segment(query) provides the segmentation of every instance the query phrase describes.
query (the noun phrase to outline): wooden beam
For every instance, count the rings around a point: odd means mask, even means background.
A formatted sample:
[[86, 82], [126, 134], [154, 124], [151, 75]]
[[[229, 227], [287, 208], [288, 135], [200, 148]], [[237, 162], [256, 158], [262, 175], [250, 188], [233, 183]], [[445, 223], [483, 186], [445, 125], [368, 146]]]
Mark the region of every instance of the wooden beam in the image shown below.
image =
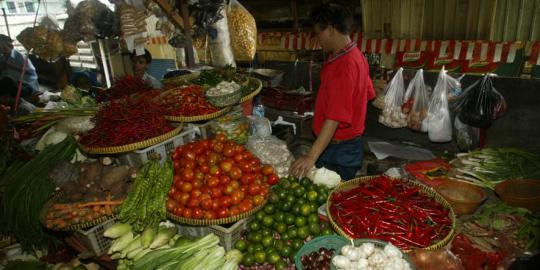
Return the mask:
[[182, 18], [175, 11], [173, 6], [171, 6], [167, 0], [152, 0], [157, 4], [158, 4], [170, 20], [176, 27], [180, 28], [184, 28], [184, 22]]
[[185, 54], [186, 58], [186, 64], [189, 68], [195, 64], [194, 60], [193, 41], [192, 43], [191, 33], [191, 29], [189, 21], [189, 16], [188, 5], [187, 0], [177, 0], [177, 4], [180, 8], [180, 9], [182, 15], [184, 27], [184, 33], [186, 40]]

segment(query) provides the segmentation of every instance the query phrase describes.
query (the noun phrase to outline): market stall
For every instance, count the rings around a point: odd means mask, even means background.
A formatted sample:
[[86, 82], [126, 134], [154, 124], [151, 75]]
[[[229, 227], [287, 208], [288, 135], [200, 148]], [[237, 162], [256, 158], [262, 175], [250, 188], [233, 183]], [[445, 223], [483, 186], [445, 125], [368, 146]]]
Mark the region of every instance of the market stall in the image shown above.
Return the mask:
[[[77, 5], [77, 14], [93, 11], [87, 16], [74, 16], [62, 33], [67, 44], [38, 54], [62, 54], [70, 44], [84, 38], [93, 39], [94, 34], [137, 55], [143, 55], [148, 36], [144, 26], [146, 15], [156, 16], [169, 45], [185, 49], [187, 67], [165, 73], [162, 89], [155, 89], [140, 77], [129, 75], [111, 77], [111, 87], [86, 91], [68, 85], [55, 101], [27, 115], [12, 114], [9, 108], [0, 107], [1, 130], [0, 179], [1, 252], [7, 256], [0, 263], [2, 269], [367, 269], [530, 269], [521, 267], [538, 265], [540, 242], [540, 154], [522, 147], [489, 147], [480, 135], [502, 118], [515, 104], [509, 103], [490, 73], [467, 85], [440, 66], [436, 80], [427, 79], [423, 70], [396, 69], [369, 106], [369, 115], [384, 131], [411, 131], [412, 135], [432, 144], [434, 148], [396, 145], [381, 141], [367, 141], [371, 162], [385, 165], [389, 156], [399, 161], [376, 174], [362, 168], [351, 181], [343, 181], [337, 172], [317, 167], [301, 178], [289, 175], [289, 168], [305, 146], [314, 142], [310, 129], [317, 86], [313, 84], [322, 63], [312, 61], [279, 70], [279, 63], [272, 69], [256, 66], [257, 48], [267, 37], [258, 35], [255, 17], [238, 1], [200, 1], [195, 3], [159, 1], [121, 1], [114, 13], [92, 0]], [[381, 46], [393, 54], [404, 45], [365, 39], [355, 34], [363, 50], [379, 50]], [[193, 64], [193, 43], [204, 43], [204, 66]], [[311, 37], [299, 35], [295, 41], [288, 37], [285, 47], [309, 45]], [[489, 44], [503, 49], [506, 61], [513, 44]], [[55, 31], [32, 28], [54, 37]], [[105, 59], [111, 59], [103, 49], [104, 67], [110, 66]], [[298, 69], [307, 69], [305, 75], [297, 77]], [[43, 39], [38, 48], [55, 40]], [[202, 58], [203, 51], [195, 44], [196, 53]], [[458, 146], [441, 155], [450, 145]]]

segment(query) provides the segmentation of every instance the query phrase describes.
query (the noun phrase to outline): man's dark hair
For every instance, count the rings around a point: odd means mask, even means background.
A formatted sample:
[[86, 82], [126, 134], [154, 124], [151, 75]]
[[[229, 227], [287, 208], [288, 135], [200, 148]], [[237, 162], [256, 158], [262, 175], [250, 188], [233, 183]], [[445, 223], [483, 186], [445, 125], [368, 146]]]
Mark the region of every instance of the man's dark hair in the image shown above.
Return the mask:
[[339, 3], [332, 2], [334, 3], [328, 3], [322, 4], [314, 8], [310, 13], [310, 20], [314, 26], [318, 25], [321, 29], [325, 29], [327, 26], [331, 26], [343, 34], [350, 34], [352, 30], [353, 24], [353, 15], [349, 8]]
[[132, 51], [130, 58], [139, 57], [144, 57], [148, 65], [149, 64], [150, 64], [152, 60], [152, 56], [149, 51], [145, 49], [145, 53], [146, 54], [137, 56], [134, 50], [133, 53]]

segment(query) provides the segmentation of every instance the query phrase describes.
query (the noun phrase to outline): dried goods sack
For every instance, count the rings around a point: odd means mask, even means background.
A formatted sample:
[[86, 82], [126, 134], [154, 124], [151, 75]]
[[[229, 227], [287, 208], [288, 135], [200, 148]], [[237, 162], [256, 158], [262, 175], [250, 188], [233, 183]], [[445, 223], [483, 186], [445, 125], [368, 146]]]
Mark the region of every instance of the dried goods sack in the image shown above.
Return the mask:
[[237, 0], [231, 0], [229, 4], [227, 16], [228, 16], [228, 21], [231, 44], [234, 56], [237, 61], [253, 61], [256, 52], [257, 38], [257, 26], [254, 18]]

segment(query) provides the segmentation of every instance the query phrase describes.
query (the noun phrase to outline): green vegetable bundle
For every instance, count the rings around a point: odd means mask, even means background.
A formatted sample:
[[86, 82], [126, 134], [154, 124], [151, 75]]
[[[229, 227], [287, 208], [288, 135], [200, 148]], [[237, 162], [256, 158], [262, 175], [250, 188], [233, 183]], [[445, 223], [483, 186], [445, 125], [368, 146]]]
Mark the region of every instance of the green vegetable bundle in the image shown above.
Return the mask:
[[160, 221], [166, 219], [166, 206], [167, 194], [171, 186], [173, 179], [173, 170], [171, 161], [167, 161], [162, 167], [158, 161], [152, 160], [143, 166], [142, 170], [135, 180], [133, 188], [130, 192], [120, 208], [120, 213], [119, 218], [121, 222], [131, 224], [135, 232], [140, 232], [148, 227], [156, 227]]
[[47, 234], [40, 222], [40, 210], [46, 201], [54, 192], [55, 186], [48, 178], [49, 173], [55, 166], [58, 162], [71, 159], [76, 151], [77, 146], [74, 138], [70, 136], [58, 144], [54, 145], [48, 146], [31, 160], [22, 166], [12, 174], [7, 180], [2, 199], [1, 219], [3, 224], [1, 231], [14, 234], [18, 242], [22, 245], [23, 249], [29, 251], [35, 249], [46, 247], [51, 239], [51, 236]]

